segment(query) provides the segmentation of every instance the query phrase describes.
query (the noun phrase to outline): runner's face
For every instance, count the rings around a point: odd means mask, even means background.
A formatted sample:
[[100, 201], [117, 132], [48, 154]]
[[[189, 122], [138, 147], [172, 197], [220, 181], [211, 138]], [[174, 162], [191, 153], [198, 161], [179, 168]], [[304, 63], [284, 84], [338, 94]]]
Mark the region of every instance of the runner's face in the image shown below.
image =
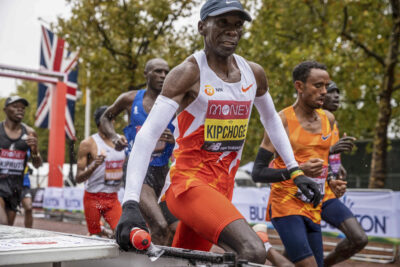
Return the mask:
[[169, 71], [169, 67], [167, 63], [164, 61], [160, 60], [155, 62], [154, 62], [149, 71], [146, 75], [147, 79], [147, 84], [148, 88], [153, 89], [157, 91], [161, 91], [165, 78]]
[[323, 108], [327, 110], [332, 112], [336, 111], [339, 107], [340, 103], [340, 94], [339, 89], [335, 89], [331, 90], [326, 94], [323, 106]]
[[24, 117], [25, 111], [26, 106], [21, 102], [17, 102], [10, 104], [4, 108], [4, 110], [8, 119], [14, 122], [18, 123], [22, 121]]
[[303, 101], [310, 107], [316, 109], [322, 107], [324, 102], [327, 91], [326, 89], [329, 85], [330, 79], [328, 72], [324, 70], [320, 69], [311, 69], [310, 73], [304, 86], [303, 94]]
[[200, 21], [199, 26], [199, 31], [204, 37], [205, 46], [205, 50], [211, 50], [217, 55], [224, 57], [230, 56], [234, 53], [243, 32], [243, 28], [244, 20], [242, 17], [240, 12], [230, 12], [217, 16], [208, 18], [204, 21]]

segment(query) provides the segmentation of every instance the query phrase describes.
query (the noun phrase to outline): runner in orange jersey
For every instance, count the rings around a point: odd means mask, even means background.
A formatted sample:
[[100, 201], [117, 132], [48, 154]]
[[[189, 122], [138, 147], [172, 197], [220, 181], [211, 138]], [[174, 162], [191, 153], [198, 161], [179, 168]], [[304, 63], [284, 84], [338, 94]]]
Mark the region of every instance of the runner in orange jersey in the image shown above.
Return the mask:
[[[330, 170], [325, 188], [326, 193], [323, 200], [321, 216], [323, 220], [342, 231], [346, 236], [324, 260], [324, 266], [331, 266], [347, 259], [364, 248], [368, 242], [368, 238], [361, 226], [353, 214], [337, 197], [341, 197], [344, 193], [346, 188], [346, 182], [342, 181], [346, 179], [346, 172], [341, 164], [340, 151], [351, 151], [353, 147], [353, 142], [355, 138], [348, 136], [343, 136], [339, 143], [339, 132], [336, 121], [333, 130], [333, 144], [329, 158]], [[328, 87], [324, 102], [323, 108], [331, 112], [335, 112], [339, 107], [340, 102], [339, 99], [339, 89], [335, 83], [331, 82]], [[330, 187], [337, 188], [338, 184], [341, 188], [333, 192]]]
[[[331, 145], [334, 116], [330, 112], [321, 110], [328, 85], [330, 80], [329, 75], [324, 65], [314, 61], [305, 61], [296, 66], [293, 72], [294, 86], [298, 94], [296, 103], [280, 112], [281, 119], [288, 135], [296, 158], [301, 168], [303, 164], [313, 164], [312, 169], [316, 175], [312, 176], [319, 186], [320, 193], [324, 195], [325, 183], [328, 171], [328, 162], [329, 150]], [[268, 205], [267, 215], [280, 235], [290, 259], [297, 266], [323, 266], [323, 259], [322, 238], [320, 224], [321, 205], [312, 205], [305, 196], [301, 194], [285, 168], [285, 164], [279, 156], [273, 162], [273, 167], [280, 170], [275, 170], [275, 180], [271, 187], [271, 192]], [[275, 149], [266, 132], [255, 163], [256, 172], [252, 175], [259, 178], [272, 173], [266, 173], [267, 169], [260, 169], [259, 163], [268, 165], [266, 158], [270, 158]]]
[[167, 123], [177, 112], [174, 135], [176, 142], [173, 154], [175, 159], [168, 176], [171, 184], [166, 193], [166, 200], [169, 209], [180, 221], [172, 246], [192, 249], [209, 250], [213, 242], [226, 250], [236, 252], [239, 258], [264, 264], [267, 255], [265, 246], [231, 202], [235, 174], [239, 165], [253, 103], [261, 114], [261, 121], [268, 132], [277, 150], [293, 174], [298, 186], [316, 204], [320, 203], [321, 196], [316, 184], [312, 179], [305, 177], [299, 169], [281, 121], [275, 110], [268, 88], [268, 84], [263, 68], [257, 64], [246, 60], [234, 53], [243, 32], [243, 25], [246, 20], [250, 22], [251, 17], [237, 0], [227, 1], [208, 0], [203, 6], [200, 13], [201, 19], [198, 24], [198, 29], [204, 40], [204, 50], [194, 54], [172, 70], [166, 78], [161, 94], [157, 99], [146, 121], [137, 136], [128, 162], [127, 181], [122, 214], [116, 233], [117, 242], [124, 249], [129, 248], [129, 232], [134, 226], [145, 227], [138, 206], [138, 200], [150, 154]]

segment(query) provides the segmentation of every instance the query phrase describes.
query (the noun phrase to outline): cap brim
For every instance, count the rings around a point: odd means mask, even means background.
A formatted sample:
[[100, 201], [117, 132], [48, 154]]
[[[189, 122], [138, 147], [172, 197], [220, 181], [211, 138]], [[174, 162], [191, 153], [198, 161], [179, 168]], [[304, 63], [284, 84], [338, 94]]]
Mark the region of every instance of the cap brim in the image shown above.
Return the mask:
[[24, 98], [21, 98], [17, 99], [11, 102], [7, 103], [6, 107], [7, 106], [14, 103], [18, 102], [22, 102], [25, 106], [29, 106], [29, 102], [25, 99]]
[[248, 12], [241, 9], [237, 7], [225, 7], [227, 8], [223, 8], [210, 13], [208, 16], [216, 16], [230, 12], [234, 11], [238, 11], [242, 13], [244, 17], [245, 20], [250, 22], [252, 19], [249, 13]]
[[327, 90], [328, 92], [334, 90], [339, 90], [339, 91], [341, 90], [337, 87], [331, 87], [329, 88], [328, 86]]

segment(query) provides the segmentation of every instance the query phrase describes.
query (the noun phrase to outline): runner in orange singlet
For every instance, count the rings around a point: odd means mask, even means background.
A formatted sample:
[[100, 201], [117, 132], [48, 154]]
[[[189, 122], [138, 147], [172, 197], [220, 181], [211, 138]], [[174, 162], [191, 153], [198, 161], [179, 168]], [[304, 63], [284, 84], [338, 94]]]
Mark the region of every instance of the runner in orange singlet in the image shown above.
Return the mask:
[[[324, 194], [325, 182], [328, 171], [328, 159], [332, 136], [332, 128], [334, 121], [334, 116], [329, 112], [321, 110], [326, 92], [330, 79], [325, 65], [312, 61], [305, 61], [296, 66], [293, 72], [293, 81], [298, 94], [296, 103], [280, 112], [281, 119], [288, 135], [297, 161], [301, 165], [311, 161], [317, 165], [316, 172], [320, 174], [313, 180], [318, 183], [321, 194]], [[323, 266], [323, 259], [322, 238], [320, 225], [321, 215], [321, 204], [316, 206], [309, 203], [306, 197], [300, 193], [287, 172], [282, 171], [280, 177], [276, 176], [276, 181], [283, 180], [272, 184], [267, 213], [267, 219], [270, 219], [281, 238], [290, 259], [297, 266]], [[267, 154], [275, 151], [274, 146], [270, 141], [269, 136], [265, 133], [258, 157], [262, 154]], [[273, 161], [273, 167], [279, 169], [287, 168], [279, 156]]]
[[[346, 182], [342, 181], [346, 178], [346, 172], [341, 164], [340, 153], [334, 153], [337, 151], [351, 151], [353, 147], [353, 142], [355, 138], [349, 136], [339, 137], [339, 132], [336, 121], [333, 130], [333, 137], [332, 141], [331, 154], [329, 158], [330, 170], [330, 174], [327, 181], [325, 189], [325, 196], [323, 200], [321, 216], [323, 220], [342, 231], [346, 236], [324, 260], [324, 266], [331, 266], [347, 259], [364, 248], [368, 242], [368, 238], [361, 226], [353, 214], [337, 197], [341, 197], [344, 193], [346, 188]], [[327, 93], [324, 102], [323, 108], [331, 112], [335, 112], [339, 106], [339, 89], [335, 83], [331, 82], [327, 89]], [[336, 190], [332, 191], [330, 187], [337, 188], [337, 184], [343, 184], [341, 190]], [[341, 148], [337, 149], [340, 144]]]

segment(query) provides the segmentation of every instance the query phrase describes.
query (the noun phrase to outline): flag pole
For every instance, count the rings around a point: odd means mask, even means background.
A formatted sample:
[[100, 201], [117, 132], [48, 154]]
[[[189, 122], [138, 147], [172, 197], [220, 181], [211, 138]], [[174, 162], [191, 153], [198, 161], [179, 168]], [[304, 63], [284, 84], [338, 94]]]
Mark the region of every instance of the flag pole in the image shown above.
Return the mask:
[[49, 145], [48, 156], [49, 169], [48, 182], [48, 187], [63, 187], [63, 166], [65, 158], [65, 119], [66, 99], [67, 85], [63, 82], [58, 82], [53, 90], [52, 103], [50, 117]]

